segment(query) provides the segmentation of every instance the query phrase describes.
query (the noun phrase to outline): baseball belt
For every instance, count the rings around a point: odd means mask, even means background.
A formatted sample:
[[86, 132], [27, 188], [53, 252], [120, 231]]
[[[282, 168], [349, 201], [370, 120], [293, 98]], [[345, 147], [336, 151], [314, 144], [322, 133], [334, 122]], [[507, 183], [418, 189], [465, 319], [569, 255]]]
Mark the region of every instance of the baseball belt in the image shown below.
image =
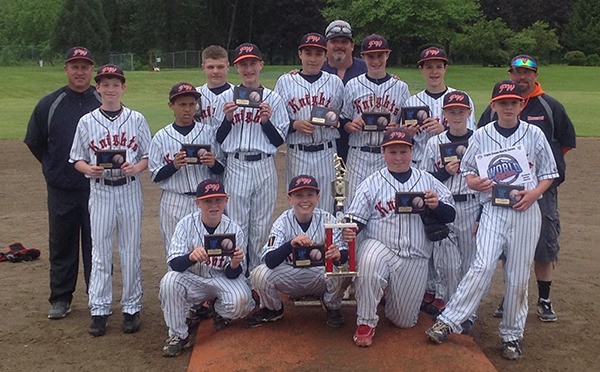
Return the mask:
[[317, 145], [311, 145], [295, 144], [291, 144], [288, 146], [292, 149], [296, 149], [296, 148], [301, 151], [310, 152], [316, 152], [324, 150], [326, 148], [331, 148], [333, 147], [333, 143], [332, 141], [328, 141], [328, 142]]
[[113, 180], [105, 179], [96, 179], [96, 183], [102, 183], [107, 186], [121, 186], [127, 184], [128, 182], [132, 182], [135, 181], [135, 177], [131, 176], [133, 177], [124, 177], [117, 179]]

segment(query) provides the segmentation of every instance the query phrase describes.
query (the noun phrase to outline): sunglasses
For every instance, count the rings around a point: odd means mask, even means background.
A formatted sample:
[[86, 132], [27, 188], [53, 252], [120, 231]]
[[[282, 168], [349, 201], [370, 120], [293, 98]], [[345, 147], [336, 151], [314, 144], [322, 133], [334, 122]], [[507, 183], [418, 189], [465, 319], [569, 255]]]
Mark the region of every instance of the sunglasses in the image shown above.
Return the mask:
[[327, 33], [327, 36], [329, 36], [333, 34], [337, 34], [352, 35], [352, 31], [349, 27], [342, 25], [337, 25], [330, 28]]
[[517, 68], [521, 67], [530, 69], [537, 70], [537, 66], [536, 62], [530, 59], [524, 58], [520, 58], [513, 61], [512, 66], [513, 68]]

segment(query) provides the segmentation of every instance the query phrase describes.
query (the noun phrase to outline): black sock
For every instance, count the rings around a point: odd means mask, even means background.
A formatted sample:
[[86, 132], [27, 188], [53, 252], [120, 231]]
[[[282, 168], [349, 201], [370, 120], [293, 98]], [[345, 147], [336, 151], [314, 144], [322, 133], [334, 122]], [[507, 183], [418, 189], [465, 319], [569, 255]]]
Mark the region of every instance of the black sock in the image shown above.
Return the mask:
[[549, 298], [551, 283], [553, 282], [549, 281], [542, 281], [538, 280], [537, 282], [538, 284], [539, 298], [548, 300]]

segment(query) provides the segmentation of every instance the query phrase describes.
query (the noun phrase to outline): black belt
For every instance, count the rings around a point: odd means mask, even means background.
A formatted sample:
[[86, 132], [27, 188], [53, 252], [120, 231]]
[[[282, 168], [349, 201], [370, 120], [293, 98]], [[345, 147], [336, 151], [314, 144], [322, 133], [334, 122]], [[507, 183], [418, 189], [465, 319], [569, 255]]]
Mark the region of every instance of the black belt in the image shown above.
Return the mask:
[[297, 149], [303, 151], [308, 152], [316, 152], [324, 150], [326, 148], [331, 148], [333, 147], [333, 143], [334, 142], [331, 141], [317, 145], [311, 145], [295, 144], [291, 144], [288, 146], [292, 149], [299, 148]]
[[469, 200], [477, 198], [475, 194], [456, 194], [458, 195], [453, 195], [453, 198], [455, 202], [465, 202]]
[[371, 153], [381, 153], [381, 147], [377, 146], [378, 147], [365, 146], [361, 146], [363, 147], [352, 147], [361, 151]]
[[272, 156], [271, 154], [260, 153], [258, 154], [244, 155], [240, 153], [235, 153], [233, 158], [248, 161], [260, 161], [260, 160], [268, 158]]
[[96, 183], [102, 183], [107, 186], [121, 186], [126, 184], [135, 180], [135, 177], [131, 176], [133, 177], [125, 177], [114, 180], [104, 179], [96, 179]]
[[184, 195], [191, 196], [196, 196], [196, 192], [185, 192]]

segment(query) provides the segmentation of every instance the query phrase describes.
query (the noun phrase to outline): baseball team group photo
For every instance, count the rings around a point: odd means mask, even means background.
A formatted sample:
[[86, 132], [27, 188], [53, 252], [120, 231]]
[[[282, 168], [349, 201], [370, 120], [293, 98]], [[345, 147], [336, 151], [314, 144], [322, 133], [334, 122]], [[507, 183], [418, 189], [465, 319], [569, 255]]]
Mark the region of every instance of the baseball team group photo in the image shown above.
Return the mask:
[[593, 327], [600, 322], [594, 299], [600, 295], [593, 245], [596, 240], [598, 173], [593, 172], [599, 137], [592, 112], [598, 97], [597, 66], [556, 65], [538, 49], [514, 48], [492, 67], [453, 64], [452, 49], [435, 39], [415, 47], [412, 60], [385, 31], [331, 16], [323, 28], [297, 35], [291, 65], [273, 65], [274, 50], [248, 40], [235, 45], [207, 44], [198, 54], [197, 68], [157, 68], [161, 59], [151, 55], [148, 71], [135, 70], [95, 53], [94, 44], [72, 43], [51, 66], [0, 67], [9, 84], [3, 104], [5, 129], [0, 131], [2, 222], [0, 226], [0, 277], [6, 288], [0, 307], [7, 320], [1, 327], [8, 355], [0, 370], [303, 370], [576, 370], [600, 364], [594, 347], [600, 340]]

